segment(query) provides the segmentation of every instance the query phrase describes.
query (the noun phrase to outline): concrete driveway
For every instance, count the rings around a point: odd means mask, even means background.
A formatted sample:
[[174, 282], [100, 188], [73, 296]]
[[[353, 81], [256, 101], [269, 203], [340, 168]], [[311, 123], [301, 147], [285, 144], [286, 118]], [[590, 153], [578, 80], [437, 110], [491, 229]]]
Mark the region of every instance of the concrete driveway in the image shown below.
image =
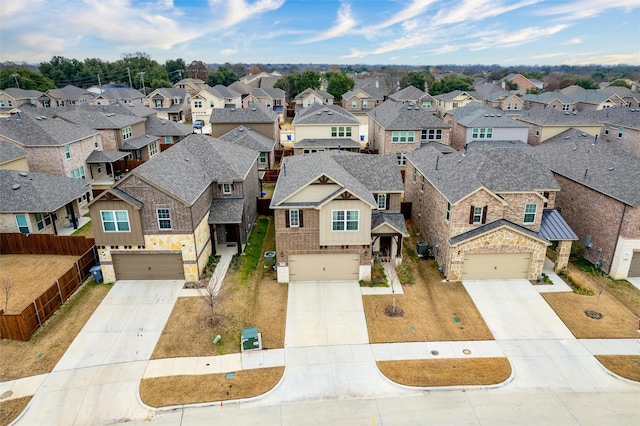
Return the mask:
[[334, 281], [330, 282], [289, 282], [285, 340], [285, 348], [296, 347], [338, 345], [352, 345], [369, 343], [361, 292], [358, 281]]
[[42, 384], [31, 401], [28, 408], [16, 424], [107, 424], [123, 421], [127, 418], [145, 418], [153, 413], [137, 403], [139, 382], [143, 375], [152, 352], [171, 312], [184, 283], [183, 281], [118, 281], [85, 325], [62, 358]]

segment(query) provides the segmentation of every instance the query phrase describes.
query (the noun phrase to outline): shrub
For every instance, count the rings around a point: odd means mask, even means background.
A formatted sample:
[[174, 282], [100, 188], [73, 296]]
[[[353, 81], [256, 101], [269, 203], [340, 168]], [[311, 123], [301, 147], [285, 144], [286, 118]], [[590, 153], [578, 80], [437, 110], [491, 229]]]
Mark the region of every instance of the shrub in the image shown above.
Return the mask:
[[372, 267], [371, 276], [371, 281], [370, 286], [375, 287], [388, 287], [388, 281], [384, 269], [382, 262], [377, 258], [376, 258]]
[[567, 272], [564, 275], [564, 280], [570, 285], [573, 290], [573, 292], [577, 294], [591, 296], [594, 294], [592, 290], [583, 287], [574, 280], [571, 275]]
[[399, 265], [396, 271], [399, 280], [401, 284], [415, 284], [415, 278], [412, 270], [405, 261]]
[[585, 247], [580, 244], [576, 242], [574, 242], [571, 247], [570, 260], [578, 260], [583, 258], [585, 253]]

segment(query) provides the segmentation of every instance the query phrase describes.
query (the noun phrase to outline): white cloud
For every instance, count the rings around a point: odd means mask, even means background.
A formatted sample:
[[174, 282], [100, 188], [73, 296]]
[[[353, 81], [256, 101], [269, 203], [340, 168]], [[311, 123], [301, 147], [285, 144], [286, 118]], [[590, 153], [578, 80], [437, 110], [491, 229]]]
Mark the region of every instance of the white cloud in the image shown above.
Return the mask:
[[429, 52], [432, 54], [438, 55], [439, 54], [444, 54], [454, 52], [459, 50], [461, 46], [449, 45], [448, 44], [436, 49], [435, 49]]
[[230, 56], [234, 55], [239, 52], [237, 49], [221, 49], [219, 53], [220, 56]]
[[563, 18], [572, 20], [590, 18], [598, 15], [610, 9], [615, 9], [619, 8], [629, 10], [640, 7], [640, 0], [577, 0], [572, 2], [564, 1], [557, 3], [554, 2], [555, 5], [544, 9], [538, 13], [542, 15], [559, 15]]
[[527, 27], [515, 32], [496, 31], [484, 34], [478, 41], [469, 43], [468, 46], [471, 51], [485, 50], [489, 48], [502, 47], [512, 47], [531, 42], [558, 33], [569, 26], [565, 24], [559, 24], [551, 27]]
[[228, 28], [240, 23], [248, 20], [258, 15], [278, 9], [284, 5], [285, 0], [256, 0], [251, 3], [246, 0], [209, 0], [209, 4], [212, 11], [218, 12], [221, 8], [226, 9], [223, 16], [216, 18], [216, 24], [221, 28]]
[[578, 38], [573, 38], [562, 44], [567, 45], [575, 45], [580, 44], [582, 43], [582, 39]]
[[371, 27], [372, 30], [377, 30], [389, 27], [420, 15], [427, 11], [430, 6], [438, 0], [413, 0], [409, 5], [389, 18], [389, 19]]
[[640, 54], [636, 53], [632, 54], [620, 54], [598, 55], [587, 56], [574, 59], [568, 59], [563, 62], [569, 65], [586, 65], [591, 64], [614, 65], [623, 64], [640, 65]]
[[503, 4], [494, 0], [465, 0], [453, 8], [440, 11], [433, 20], [434, 25], [444, 25], [472, 21], [476, 21], [491, 17], [497, 16], [517, 9], [531, 5], [541, 0], [524, 0], [514, 4]]
[[310, 39], [303, 41], [303, 43], [309, 43], [327, 40], [348, 34], [358, 23], [353, 19], [350, 4], [342, 3], [338, 11], [335, 25], [322, 33]]

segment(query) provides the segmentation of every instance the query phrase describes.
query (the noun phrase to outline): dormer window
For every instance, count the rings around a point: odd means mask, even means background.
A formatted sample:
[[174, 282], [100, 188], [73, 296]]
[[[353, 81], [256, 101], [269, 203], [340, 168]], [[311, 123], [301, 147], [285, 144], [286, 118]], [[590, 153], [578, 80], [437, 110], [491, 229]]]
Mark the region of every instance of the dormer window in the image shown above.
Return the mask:
[[233, 188], [233, 184], [229, 183], [225, 183], [223, 184], [222, 185], [222, 190], [223, 194], [228, 195], [232, 193]]
[[179, 104], [181, 100], [181, 98], [175, 97], [174, 96], [173, 101], [174, 106], [175, 104]]

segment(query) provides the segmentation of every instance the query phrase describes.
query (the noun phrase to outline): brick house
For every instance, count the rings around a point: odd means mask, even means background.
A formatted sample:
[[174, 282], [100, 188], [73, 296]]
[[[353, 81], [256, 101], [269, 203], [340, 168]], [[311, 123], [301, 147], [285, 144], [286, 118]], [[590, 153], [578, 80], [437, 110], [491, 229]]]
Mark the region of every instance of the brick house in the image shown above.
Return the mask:
[[479, 101], [483, 102], [490, 107], [500, 109], [508, 115], [518, 115], [524, 108], [524, 102], [522, 98], [513, 92], [505, 90], [499, 86], [494, 84], [484, 84], [475, 86], [475, 89], [472, 93], [473, 97]]
[[217, 85], [213, 87], [206, 86], [191, 98], [192, 121], [198, 120], [209, 121], [213, 108], [242, 108], [242, 99], [241, 94], [222, 85]]
[[193, 96], [201, 90], [203, 90], [207, 85], [203, 80], [199, 79], [190, 78], [182, 79], [174, 84], [173, 88], [182, 89], [186, 90], [189, 95]]
[[158, 88], [149, 94], [147, 97], [146, 105], [157, 112], [158, 117], [173, 121], [183, 122], [191, 117], [191, 110], [190, 95], [185, 89], [175, 88]]
[[262, 134], [257, 132], [250, 128], [243, 126], [239, 126], [234, 129], [219, 137], [219, 139], [239, 145], [258, 152], [258, 169], [261, 171], [272, 168], [274, 166], [275, 158], [275, 140], [267, 137]]
[[348, 111], [357, 116], [364, 116], [365, 118], [363, 124], [367, 124], [366, 115], [367, 111], [371, 110], [384, 102], [387, 98], [383, 92], [377, 88], [371, 82], [361, 87], [348, 91], [343, 94], [341, 103], [343, 108]]
[[477, 99], [473, 96], [473, 92], [467, 92], [459, 90], [456, 90], [451, 92], [434, 96], [437, 103], [436, 109], [437, 111], [437, 116], [441, 118], [444, 117], [445, 113], [451, 109], [460, 107], [466, 105], [467, 103], [477, 101]]
[[215, 252], [215, 244], [236, 245], [240, 254], [257, 215], [256, 200], [260, 191], [257, 166], [257, 152], [228, 142], [197, 134], [192, 134], [176, 145], [133, 170], [110, 188], [95, 198], [89, 207], [104, 278], [106, 282], [124, 279], [184, 279], [188, 281], [197, 281], [210, 255]]
[[96, 94], [94, 99], [93, 99], [87, 103], [91, 105], [114, 105], [118, 104], [131, 105], [145, 105], [146, 101], [146, 96], [138, 90], [127, 87], [111, 87], [113, 88], [101, 89], [100, 93]]
[[390, 95], [387, 97], [395, 102], [407, 104], [411, 103], [429, 111], [436, 115], [437, 112], [435, 99], [427, 93], [411, 85], [410, 85]]
[[369, 112], [369, 145], [371, 149], [377, 150], [381, 154], [392, 154], [396, 156], [400, 166], [404, 168], [405, 154], [419, 148], [422, 144], [430, 142], [450, 143], [450, 126], [439, 118], [433, 115], [431, 111], [416, 104], [404, 104], [388, 100], [378, 107]]
[[343, 148], [349, 150], [358, 150], [362, 147], [359, 140], [360, 128], [360, 122], [352, 113], [337, 105], [329, 105], [315, 104], [299, 111], [292, 122], [294, 130], [294, 152], [298, 154], [304, 154], [318, 151]]
[[543, 83], [539, 81], [527, 78], [520, 74], [512, 73], [499, 80], [499, 82], [502, 88], [508, 90], [516, 90], [523, 93], [530, 89], [543, 89]]
[[425, 241], [429, 244], [442, 271], [448, 280], [479, 279], [536, 279], [541, 275], [548, 244], [557, 239], [560, 253], [555, 269], [559, 270], [566, 266], [575, 235], [553, 207], [559, 187], [550, 170], [528, 153], [530, 149], [525, 143], [497, 145], [474, 141], [466, 152], [447, 153], [428, 145], [407, 155], [407, 168], [405, 178], [405, 200], [412, 203], [411, 215]]
[[476, 140], [497, 141], [527, 141], [528, 125], [508, 117], [501, 109], [489, 107], [490, 106], [477, 102], [470, 102], [464, 106], [452, 109], [445, 113], [443, 121], [451, 126], [451, 140], [450, 145], [457, 150], [462, 150], [466, 144]]
[[522, 99], [524, 102], [524, 109], [530, 109], [538, 107], [545, 108], [556, 109], [562, 111], [574, 111], [576, 108], [576, 101], [571, 97], [560, 92], [545, 92], [538, 94], [528, 94], [522, 95]]
[[62, 88], [52, 89], [48, 90], [36, 100], [36, 106], [45, 108], [52, 107], [61, 107], [86, 104], [94, 99], [95, 95], [89, 91], [72, 85], [68, 85]]
[[25, 104], [35, 107], [37, 99], [44, 93], [36, 90], [26, 90], [18, 88], [6, 88], [1, 90], [0, 91], [0, 118], [8, 117], [13, 113], [17, 112], [17, 108]]
[[615, 94], [619, 96], [626, 102], [626, 106], [635, 109], [640, 107], [640, 92], [632, 90], [626, 87], [618, 86], [608, 86], [603, 88], [599, 89], [599, 91], [604, 93]]
[[601, 122], [603, 125], [601, 129], [600, 138], [605, 141], [614, 143], [624, 150], [640, 158], [640, 109], [635, 108], [617, 107], [615, 108], [610, 108], [600, 111]]
[[593, 137], [601, 133], [602, 125], [600, 114], [595, 111], [562, 111], [556, 108], [534, 107], [524, 111], [516, 119], [528, 125], [527, 144], [535, 146], [571, 128], [576, 128]]
[[614, 93], [603, 92], [597, 89], [590, 89], [586, 90], [578, 91], [566, 95], [575, 102], [577, 111], [590, 110], [599, 110], [612, 107], [626, 106], [627, 102], [620, 96]]
[[615, 143], [596, 139], [577, 129], [570, 129], [536, 146], [532, 151], [536, 158], [547, 165], [553, 172], [561, 189], [556, 198], [556, 206], [579, 237], [579, 244], [585, 247], [585, 258], [599, 267], [615, 279], [622, 279], [628, 277], [640, 277], [640, 159], [619, 148]]
[[324, 90], [307, 88], [296, 96], [294, 99], [295, 103], [295, 113], [297, 114], [300, 110], [311, 106], [315, 104], [328, 105], [333, 105], [334, 101], [334, 96]]
[[242, 98], [242, 106], [245, 108], [249, 108], [253, 104], [258, 103], [262, 104], [266, 107], [271, 109], [281, 115], [281, 120], [287, 117], [286, 98], [286, 94], [282, 89], [265, 87], [266, 88], [254, 88], [252, 87], [247, 95]]
[[211, 136], [215, 137], [219, 137], [233, 130], [240, 125], [248, 127], [266, 137], [280, 142], [280, 133], [279, 114], [261, 104], [253, 104], [248, 108], [216, 108], [212, 110], [208, 120], [211, 125]]
[[327, 280], [370, 280], [372, 257], [379, 256], [382, 260], [397, 264], [401, 262], [402, 238], [408, 235], [400, 207], [403, 192], [400, 172], [394, 157], [340, 152], [335, 151], [285, 157], [281, 170], [270, 206], [274, 211], [279, 282]]

